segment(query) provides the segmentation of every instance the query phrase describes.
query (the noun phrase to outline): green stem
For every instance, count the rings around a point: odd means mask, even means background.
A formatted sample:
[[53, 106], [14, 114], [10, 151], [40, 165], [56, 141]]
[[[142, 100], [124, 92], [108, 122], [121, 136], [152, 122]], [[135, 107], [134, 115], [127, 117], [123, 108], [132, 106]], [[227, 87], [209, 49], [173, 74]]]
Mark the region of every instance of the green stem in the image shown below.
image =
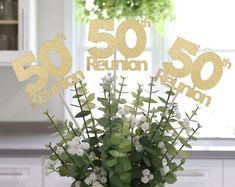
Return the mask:
[[[164, 119], [165, 114], [167, 110], [167, 107], [169, 103], [170, 97], [170, 93], [172, 90], [170, 87], [170, 91], [168, 95], [167, 100], [165, 104], [165, 109], [163, 113], [162, 114], [161, 119], [158, 125], [160, 127]], [[158, 128], [156, 128], [153, 133], [150, 139], [151, 143], [156, 133]]]
[[45, 113], [48, 118], [49, 119], [51, 123], [59, 134], [61, 136], [64, 141], [66, 141], [64, 137], [61, 133], [54, 121], [52, 117], [50, 116], [48, 112]]
[[[181, 130], [171, 144], [172, 146], [180, 136], [184, 130], [184, 128], [181, 129]], [[198, 106], [192, 113], [192, 114], [189, 119], [191, 121], [194, 116], [199, 108]], [[166, 151], [166, 152], [162, 158], [161, 160], [167, 155], [168, 151]]]
[[[82, 106], [79, 96], [76, 84], [75, 85], [75, 89], [78, 101], [79, 105], [80, 108], [82, 113], [84, 112]], [[87, 135], [88, 135], [88, 138], [90, 138], [87, 126], [86, 121], [84, 116], [82, 116], [83, 120]]]
[[108, 118], [109, 118], [110, 132], [110, 140], [111, 138], [112, 132], [111, 119], [111, 97], [110, 99], [111, 95], [110, 90], [108, 96], [108, 100], [109, 106], [108, 107], [109, 111]]
[[52, 147], [50, 142], [49, 147], [59, 160], [61, 161], [62, 165], [66, 167], [67, 168], [66, 164], [64, 162], [56, 152]]
[[[95, 128], [95, 121], [90, 107], [88, 105], [88, 108], [90, 112], [91, 119], [94, 130]], [[87, 101], [88, 100], [87, 95], [83, 90], [83, 93], [86, 100]], [[95, 136], [98, 140], [98, 136], [95, 130], [94, 132]], [[81, 83], [80, 81], [80, 85], [83, 87], [82, 81]]]
[[[141, 88], [140, 84], [137, 92], [137, 95], [136, 102], [134, 106], [134, 117], [138, 116], [137, 115], [137, 113], [139, 105], [138, 103], [139, 103], [141, 92], [140, 88]], [[134, 148], [133, 135], [134, 129], [132, 126], [131, 133], [131, 146], [133, 150]]]
[[[169, 161], [166, 166], [170, 165], [169, 164], [176, 156], [183, 148], [185, 145], [183, 144], [177, 152]], [[189, 137], [186, 142], [187, 143], [190, 141], [193, 136], [197, 131], [200, 127], [201, 126], [198, 126]]]
[[[151, 101], [152, 98], [152, 96], [153, 84], [154, 78], [152, 77], [151, 76], [150, 90], [150, 91], [149, 95], [150, 93], [149, 97]], [[149, 116], [150, 109], [151, 103], [151, 102], [150, 100], [148, 104], [148, 109], [147, 116]]]
[[76, 165], [76, 162], [75, 161], [67, 151], [63, 145], [62, 144], [58, 144], [61, 146], [59, 147], [62, 147], [65, 152], [73, 163]]
[[121, 98], [121, 96], [124, 85], [125, 78], [123, 77], [122, 76], [122, 81], [120, 91], [118, 97], [118, 102]]

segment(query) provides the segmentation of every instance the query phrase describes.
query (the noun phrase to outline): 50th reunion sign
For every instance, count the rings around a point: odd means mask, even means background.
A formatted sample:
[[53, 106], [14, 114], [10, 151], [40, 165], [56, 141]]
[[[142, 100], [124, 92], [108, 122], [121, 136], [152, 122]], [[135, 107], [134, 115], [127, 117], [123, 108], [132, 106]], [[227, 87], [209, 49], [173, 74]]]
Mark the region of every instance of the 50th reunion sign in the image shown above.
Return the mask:
[[[153, 79], [159, 82], [166, 87], [170, 87], [178, 93], [184, 94], [188, 97], [205, 106], [209, 106], [212, 100], [211, 96], [207, 95], [206, 91], [215, 87], [220, 81], [223, 75], [224, 68], [231, 68], [231, 63], [226, 59], [222, 60], [220, 56], [213, 52], [209, 51], [198, 55], [200, 47], [199, 45], [185, 39], [178, 37], [170, 49], [168, 54], [172, 58], [173, 62], [164, 62], [161, 68], [157, 69]], [[71, 70], [73, 61], [71, 54], [68, 49], [64, 44], [65, 36], [59, 35], [51, 40], [46, 42], [41, 46], [37, 58], [32, 52], [28, 52], [13, 61], [12, 66], [19, 82], [27, 81], [25, 91], [29, 100], [32, 105], [41, 104], [53, 97], [59, 94], [59, 90], [64, 90], [71, 86], [77, 84], [86, 77], [81, 70], [77, 70], [74, 74], [68, 74]], [[115, 35], [110, 34], [109, 31], [114, 31], [114, 20], [92, 20], [89, 27], [88, 40], [96, 45], [88, 50], [89, 54], [86, 59], [87, 71], [118, 71], [116, 70], [129, 71], [148, 71], [148, 61], [139, 58], [146, 48], [146, 43], [147, 37], [144, 24], [140, 22], [132, 20], [128, 20], [124, 21], [118, 25]], [[126, 39], [126, 32], [131, 29], [134, 31], [137, 39], [134, 47], [128, 47]], [[59, 67], [54, 64], [48, 56], [51, 51], [55, 52], [60, 56], [62, 63]], [[202, 77], [202, 71], [207, 63], [213, 64], [213, 70], [205, 81]], [[123, 59], [110, 60], [117, 50], [122, 54]], [[187, 84], [181, 81], [190, 75], [191, 79], [191, 85]], [[98, 48], [97, 45], [101, 42], [107, 43], [105, 48]], [[56, 78], [57, 81], [49, 85], [49, 80], [50, 76]], [[181, 68], [174, 66], [174, 61], [181, 62]], [[30, 78], [37, 76], [35, 82], [29, 82]], [[195, 60], [191, 59], [195, 56]], [[37, 60], [37, 65], [34, 64]]]

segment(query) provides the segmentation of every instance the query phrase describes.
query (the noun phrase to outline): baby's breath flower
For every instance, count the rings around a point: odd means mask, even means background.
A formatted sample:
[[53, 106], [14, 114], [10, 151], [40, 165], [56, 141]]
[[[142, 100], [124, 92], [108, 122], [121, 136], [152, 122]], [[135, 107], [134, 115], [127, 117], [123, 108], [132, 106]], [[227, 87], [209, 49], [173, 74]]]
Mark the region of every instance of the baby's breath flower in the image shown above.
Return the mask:
[[92, 183], [92, 179], [89, 177], [87, 177], [84, 181], [87, 185], [91, 185]]
[[168, 166], [164, 166], [163, 169], [164, 172], [167, 173], [170, 171], [169, 167]]
[[149, 126], [150, 128], [149, 123], [146, 122], [142, 124], [141, 127], [142, 130], [145, 131], [149, 130]]
[[147, 176], [142, 176], [141, 178], [141, 182], [145, 184], [146, 184], [150, 181], [149, 180]]
[[140, 119], [140, 121], [144, 123], [145, 122], [147, 121], [147, 117], [146, 116], [142, 116]]
[[100, 182], [96, 181], [95, 181], [92, 186], [93, 187], [103, 187], [103, 186]]
[[76, 153], [77, 155], [82, 157], [82, 155], [83, 157], [85, 153], [83, 149], [78, 149]]
[[81, 144], [81, 148], [85, 150], [91, 149], [90, 148], [90, 144], [86, 142], [84, 142]]
[[135, 144], [135, 148], [137, 152], [141, 152], [143, 149], [142, 145], [141, 144], [137, 144], [136, 146]]
[[100, 178], [100, 182], [104, 184], [107, 182], [107, 178], [103, 176], [103, 177]]
[[149, 174], [149, 179], [150, 181], [154, 179], [154, 178], [153, 174]]
[[161, 148], [165, 148], [165, 146], [164, 141], [163, 143], [162, 141], [158, 143], [158, 148], [163, 149]]
[[148, 169], [144, 169], [142, 172], [143, 175], [149, 175], [150, 174], [150, 170]]

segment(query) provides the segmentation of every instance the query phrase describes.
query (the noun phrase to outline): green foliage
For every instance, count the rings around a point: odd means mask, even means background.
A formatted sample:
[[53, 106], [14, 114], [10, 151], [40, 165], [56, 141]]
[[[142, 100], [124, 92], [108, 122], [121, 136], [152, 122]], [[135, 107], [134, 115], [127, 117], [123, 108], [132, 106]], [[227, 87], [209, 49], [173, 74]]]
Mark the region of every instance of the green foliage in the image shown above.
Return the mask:
[[158, 25], [161, 30], [163, 27], [163, 22], [167, 19], [172, 20], [174, 17], [173, 10], [174, 12], [174, 0], [117, 0], [94, 0], [94, 3], [89, 6], [89, 3], [92, 3], [92, 1], [76, 0], [76, 10], [77, 8], [76, 15], [78, 22], [88, 22], [89, 18], [98, 19], [117, 19], [126, 18], [124, 19], [148, 20]]
[[[176, 94], [170, 89], [163, 95], [159, 96], [152, 77], [146, 91], [143, 86], [138, 84], [137, 91], [131, 92], [132, 102], [129, 98], [127, 104], [125, 92], [126, 86], [124, 77], [121, 77], [121, 81], [116, 89], [113, 88], [115, 78], [110, 74], [102, 79], [101, 87], [103, 88], [102, 96], [97, 97], [95, 93], [89, 93], [86, 84], [82, 82], [75, 86], [73, 99], [77, 103], [73, 105], [77, 110], [74, 116], [81, 126], [80, 128], [76, 127], [71, 121], [65, 121], [63, 127], [57, 123], [47, 110], [45, 113], [51, 123], [50, 128], [54, 128], [56, 131], [55, 135], [60, 137], [60, 141], [54, 146], [50, 144], [45, 146], [52, 151], [49, 162], [47, 166], [49, 172], [57, 172], [62, 176], [75, 178], [71, 186], [82, 186], [87, 187], [92, 186], [95, 182], [107, 187], [111, 186], [130, 187], [156, 187], [161, 186], [166, 183], [171, 184], [176, 182], [176, 172], [183, 170], [183, 165], [188, 154], [183, 148], [191, 148], [190, 141], [196, 140], [195, 135], [200, 127], [193, 118], [197, 113], [198, 108], [192, 111], [192, 114], [187, 114], [185, 119], [178, 119], [176, 115], [179, 111], [176, 103], [171, 102]], [[182, 158], [181, 162], [176, 163], [174, 158], [178, 155]], [[96, 118], [94, 114], [98, 110], [103, 114]], [[147, 171], [147, 175], [142, 173]], [[97, 106], [96, 101], [100, 103]]]

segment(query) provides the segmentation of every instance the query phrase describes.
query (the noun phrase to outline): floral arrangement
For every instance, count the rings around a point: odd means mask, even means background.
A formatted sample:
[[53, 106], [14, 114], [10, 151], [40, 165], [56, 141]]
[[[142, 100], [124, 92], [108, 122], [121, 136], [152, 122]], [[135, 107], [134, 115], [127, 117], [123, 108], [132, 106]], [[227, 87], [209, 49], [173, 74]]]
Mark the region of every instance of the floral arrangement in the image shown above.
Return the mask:
[[197, 115], [198, 106], [191, 114], [185, 113], [185, 117], [182, 118], [179, 107], [175, 101], [177, 95], [171, 89], [165, 92], [166, 98], [159, 96], [155, 89], [154, 78], [151, 79], [146, 90], [141, 84], [136, 91], [131, 93], [133, 100], [129, 103], [126, 99], [126, 78], [122, 77], [120, 82], [116, 88], [114, 83], [119, 81], [111, 74], [109, 74], [102, 79], [101, 85], [103, 92], [101, 97], [97, 97], [97, 101], [101, 104], [97, 109], [103, 114], [99, 118], [95, 117], [95, 112], [97, 108], [95, 102], [96, 94], [88, 92], [86, 83], [82, 82], [75, 86], [73, 98], [77, 101], [77, 105], [72, 105], [79, 110], [75, 116], [82, 124], [81, 128], [70, 121], [65, 120], [63, 128], [57, 124], [53, 116], [50, 115], [48, 111], [45, 114], [51, 122], [51, 127], [55, 129], [56, 135], [62, 139], [55, 145], [46, 145], [52, 152], [50, 159], [47, 163], [47, 168], [48, 172], [58, 172], [61, 176], [72, 177], [74, 180], [71, 187], [132, 187], [159, 187], [166, 183], [171, 184], [175, 183], [177, 179], [175, 173], [182, 170], [188, 153], [182, 150], [184, 147], [191, 148], [189, 140], [197, 140], [194, 136], [201, 126], [192, 118]]
[[173, 15], [174, 5], [173, 0], [129, 0], [125, 1], [115, 0], [76, 0], [76, 7], [77, 11], [76, 12], [76, 16], [79, 22], [86, 22], [90, 19], [119, 19], [123, 18], [128, 19], [141, 19], [150, 21], [153, 23], [162, 24], [164, 20], [169, 19], [173, 19]]

